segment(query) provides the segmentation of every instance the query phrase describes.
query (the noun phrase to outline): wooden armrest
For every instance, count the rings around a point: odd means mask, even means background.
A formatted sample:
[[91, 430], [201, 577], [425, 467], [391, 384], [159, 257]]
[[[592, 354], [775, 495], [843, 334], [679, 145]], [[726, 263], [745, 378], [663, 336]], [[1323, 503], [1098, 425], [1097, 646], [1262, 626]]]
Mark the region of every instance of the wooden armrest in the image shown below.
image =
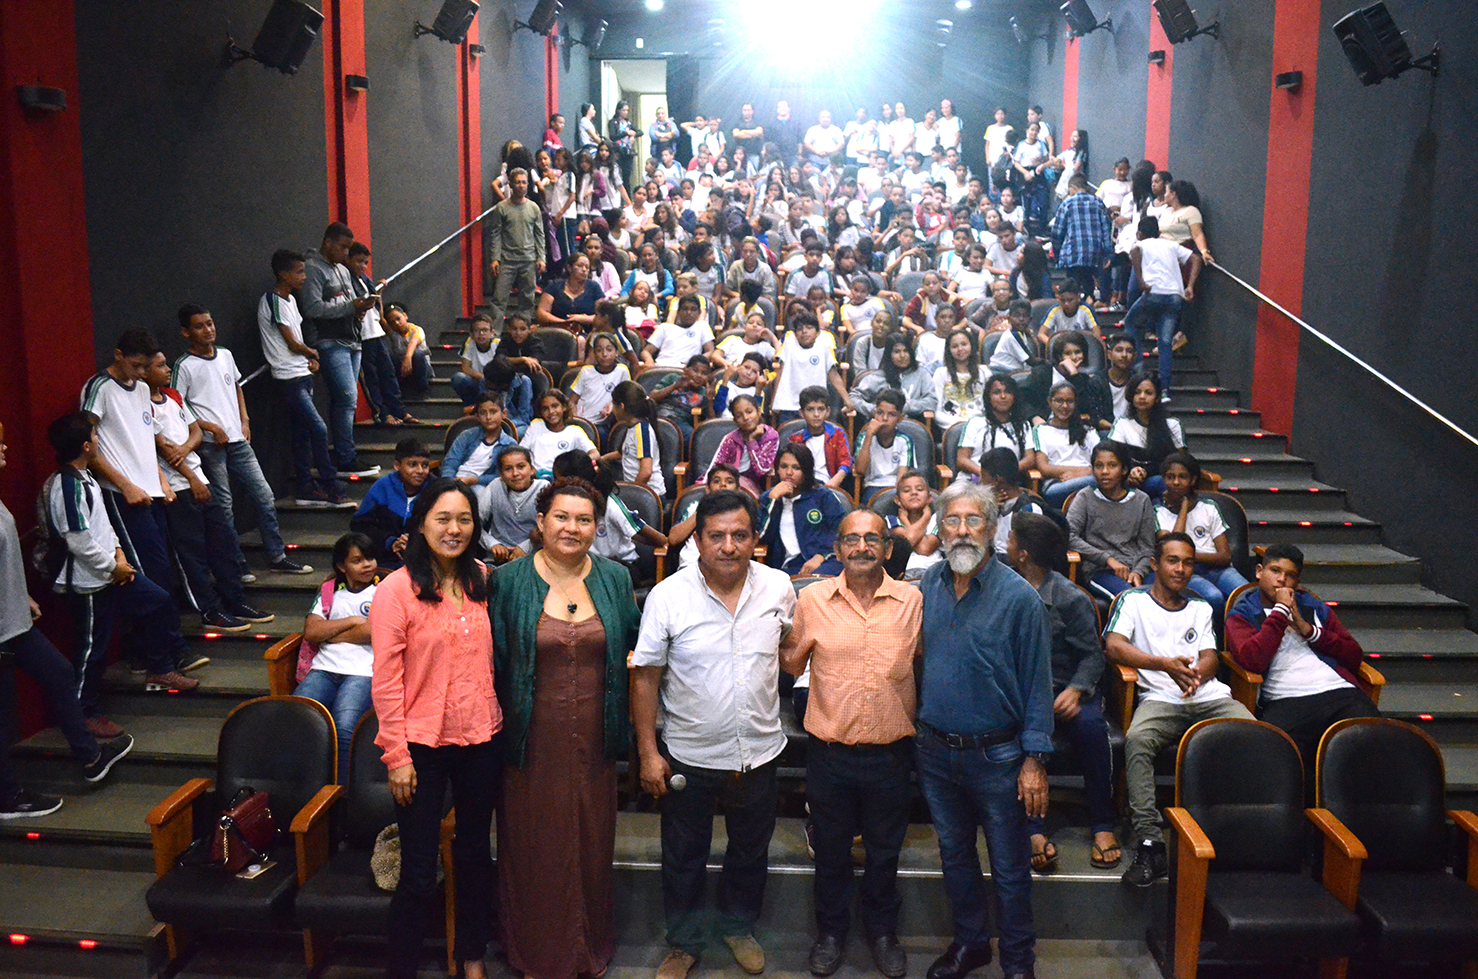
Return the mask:
[[1325, 889], [1348, 908], [1353, 908], [1356, 902], [1363, 862], [1368, 855], [1365, 847], [1337, 817], [1327, 809], [1311, 808], [1305, 810], [1307, 817], [1320, 831], [1324, 838], [1322, 882]]
[[1370, 698], [1374, 704], [1378, 707], [1381, 692], [1385, 682], [1384, 676], [1375, 668], [1367, 662], [1362, 662], [1356, 675], [1358, 685]]
[[1196, 489], [1218, 491], [1222, 477], [1218, 474], [1214, 472], [1203, 470], [1201, 478]]
[[1066, 554], [1069, 570], [1069, 579], [1075, 583], [1077, 582], [1077, 576], [1081, 561], [1081, 554], [1074, 550], [1068, 550]]
[[1267, 545], [1260, 545], [1254, 545], [1252, 549], [1255, 555], [1260, 558], [1264, 556], [1267, 549]]
[[670, 549], [668, 545], [662, 545], [654, 549], [655, 577], [655, 582], [660, 582], [665, 579], [667, 559]]
[[150, 828], [156, 876], [162, 878], [174, 865], [179, 856], [192, 844], [194, 835], [193, 807], [195, 802], [214, 787], [210, 779], [198, 778], [191, 780], [173, 792], [147, 814], [145, 821]]
[[763, 564], [767, 556], [767, 547], [763, 545], [757, 545], [754, 551], [753, 560]]
[[1471, 887], [1478, 888], [1478, 816], [1471, 811], [1457, 810], [1450, 810], [1447, 814], [1467, 837], [1467, 872], [1466, 881]]
[[264, 659], [267, 663], [267, 668], [270, 693], [275, 696], [292, 694], [295, 684], [298, 652], [304, 636], [300, 633], [293, 633], [268, 648], [264, 654]]
[[264, 660], [271, 662], [285, 658], [295, 653], [303, 638], [302, 633], [293, 633], [270, 646], [263, 655]]
[[1170, 807], [1164, 811], [1169, 824], [1177, 837], [1182, 859], [1188, 856], [1198, 861], [1208, 861], [1215, 858], [1214, 846], [1189, 811], [1180, 807]]
[[583, 365], [583, 362], [578, 360], [572, 360], [566, 362], [566, 370], [575, 368]]
[[689, 463], [685, 461], [674, 463], [675, 487], [675, 493], [680, 496], [687, 487], [687, 477], [689, 470]]
[[290, 830], [294, 838], [297, 878], [300, 888], [328, 861], [331, 849], [329, 812], [336, 801], [346, 792], [343, 786], [325, 784], [292, 819]]
[[317, 825], [326, 819], [334, 804], [340, 801], [346, 790], [344, 786], [336, 785], [324, 785], [293, 818], [290, 827], [290, 832], [296, 835], [308, 833]]
[[449, 844], [454, 839], [456, 826], [455, 809], [449, 810], [440, 824], [440, 840], [443, 845]]
[[198, 798], [213, 788], [212, 779], [197, 778], [189, 781], [173, 792], [165, 799], [150, 810], [145, 819], [146, 825], [153, 827], [163, 826], [178, 817], [182, 811], [187, 811]]
[[1028, 484], [1027, 488], [1034, 493], [1039, 493], [1040, 484], [1043, 477], [1040, 471], [1035, 469], [1029, 469], [1027, 472], [1028, 480]]
[[1209, 862], [1215, 855], [1211, 842], [1187, 810], [1177, 807], [1166, 809], [1166, 815], [1175, 838], [1169, 852], [1171, 883], [1171, 923], [1167, 951], [1172, 967], [1166, 973], [1179, 977], [1196, 975], [1202, 932]]
[[1119, 676], [1120, 682], [1127, 685], [1132, 685], [1137, 684], [1138, 673], [1136, 669], [1120, 664], [1114, 664]]
[[1138, 673], [1136, 669], [1118, 664], [1110, 664], [1113, 670], [1107, 683], [1106, 696], [1110, 704], [1116, 707], [1121, 729], [1127, 731], [1131, 724]]
[[948, 486], [954, 477], [953, 471], [946, 465], [940, 463], [936, 465], [936, 472], [939, 485], [942, 487]]
[[1222, 664], [1227, 670], [1229, 674], [1228, 684], [1235, 699], [1251, 713], [1255, 713], [1259, 689], [1263, 679], [1262, 675], [1251, 673], [1239, 665], [1228, 651], [1220, 650], [1219, 655]]

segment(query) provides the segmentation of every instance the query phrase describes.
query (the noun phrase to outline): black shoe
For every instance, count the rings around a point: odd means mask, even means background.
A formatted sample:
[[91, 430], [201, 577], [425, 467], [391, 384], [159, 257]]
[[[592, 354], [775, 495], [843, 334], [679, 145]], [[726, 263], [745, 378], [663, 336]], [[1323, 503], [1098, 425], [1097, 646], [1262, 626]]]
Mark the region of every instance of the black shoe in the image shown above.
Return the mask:
[[972, 949], [957, 942], [951, 944], [946, 950], [930, 967], [927, 973], [927, 979], [961, 979], [972, 971], [988, 964], [993, 960], [989, 943]]
[[829, 933], [820, 933], [812, 945], [807, 961], [810, 972], [816, 976], [830, 976], [837, 971], [843, 959], [844, 937]]
[[1150, 886], [1155, 880], [1169, 876], [1165, 843], [1146, 839], [1141, 842], [1137, 849], [1134, 861], [1121, 877], [1122, 883], [1141, 888]]
[[248, 605], [242, 604], [231, 609], [229, 614], [244, 621], [255, 624], [263, 624], [272, 622], [275, 618], [274, 614], [262, 611]]
[[379, 474], [382, 466], [366, 462], [356, 456], [344, 464], [336, 467], [339, 475], [344, 476], [370, 477]]
[[48, 815], [60, 809], [63, 803], [61, 798], [36, 794], [22, 788], [9, 801], [0, 801], [0, 820], [37, 817]]
[[906, 974], [906, 954], [895, 934], [891, 933], [875, 937], [869, 941], [869, 947], [875, 964], [880, 973], [890, 979], [899, 979]]
[[211, 661], [209, 657], [192, 651], [187, 651], [176, 660], [176, 670], [180, 673], [184, 673], [198, 669], [208, 665]]
[[84, 767], [83, 773], [86, 781], [95, 784], [106, 778], [114, 765], [131, 751], [134, 745], [134, 740], [132, 736], [126, 734], [100, 745], [100, 753], [97, 759]]
[[312, 566], [295, 562], [285, 555], [269, 565], [269, 570], [276, 573], [301, 575], [313, 572]]
[[250, 629], [252, 624], [220, 610], [215, 610], [201, 613], [201, 619], [202, 627], [210, 631], [230, 633], [243, 632]]

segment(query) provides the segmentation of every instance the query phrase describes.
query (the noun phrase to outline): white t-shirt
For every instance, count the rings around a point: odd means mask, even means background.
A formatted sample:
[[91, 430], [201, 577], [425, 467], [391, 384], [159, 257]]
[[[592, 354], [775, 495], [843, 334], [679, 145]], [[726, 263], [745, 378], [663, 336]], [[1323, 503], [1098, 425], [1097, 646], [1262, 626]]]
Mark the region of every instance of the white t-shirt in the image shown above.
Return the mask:
[[1012, 270], [1016, 268], [1020, 261], [1024, 248], [1024, 242], [1018, 241], [1014, 249], [1007, 250], [998, 238], [989, 248], [987, 254], [987, 265], [992, 268]]
[[[182, 396], [198, 418], [219, 426], [225, 431], [228, 442], [243, 441], [243, 436], [237, 391], [241, 376], [230, 351], [216, 346], [214, 355], [208, 359], [188, 352], [176, 361], [171, 384]], [[207, 432], [204, 436], [205, 441], [214, 443], [214, 436]]]
[[[1117, 418], [1106, 437], [1132, 447], [1143, 448], [1147, 445], [1148, 437], [1147, 428], [1136, 419], [1125, 415]], [[1167, 423], [1173, 444], [1178, 448], [1183, 448], [1185, 444], [1182, 427], [1177, 419], [1167, 418]]]
[[[153, 498], [161, 498], [164, 494], [160, 481], [155, 442], [154, 413], [148, 386], [140, 380], [126, 386], [104, 370], [91, 378], [81, 391], [80, 408], [98, 416], [97, 439], [99, 455], [116, 469], [125, 478]], [[118, 490], [109, 483], [99, 480], [105, 488]]]
[[1024, 207], [1019, 203], [1013, 208], [1008, 210], [1003, 207], [997, 208], [1003, 222], [1011, 225], [1020, 230], [1024, 222]]
[[96, 593], [112, 584], [111, 575], [119, 542], [106, 511], [101, 488], [92, 473], [84, 469], [74, 481], [57, 472], [47, 479], [44, 488], [52, 527], [67, 540], [71, 560], [64, 563], [53, 583], [53, 591], [63, 592], [68, 588], [79, 594]]
[[[1349, 682], [1315, 652], [1309, 641], [1305, 639], [1290, 625], [1286, 629], [1261, 685], [1260, 696], [1263, 703], [1275, 699], [1310, 696], [1350, 686]], [[1318, 640], [1323, 624], [1315, 613], [1310, 622], [1315, 630], [1310, 639]]]
[[573, 450], [589, 452], [596, 448], [582, 427], [574, 424], [568, 424], [558, 432], [550, 431], [542, 418], [535, 418], [530, 424], [519, 444], [530, 450], [536, 471], [543, 473], [551, 470], [555, 458], [562, 453]]
[[844, 144], [844, 136], [842, 130], [834, 125], [824, 127], [818, 124], [810, 127], [805, 134], [804, 143], [809, 144], [818, 156], [830, 156], [841, 150]]
[[610, 403], [614, 387], [630, 379], [629, 370], [625, 364], [617, 363], [609, 373], [602, 373], [593, 365], [585, 365], [580, 368], [571, 390], [578, 398], [578, 410], [581, 417], [594, 421], [601, 417], [601, 413]]
[[885, 126], [889, 135], [892, 154], [897, 155], [916, 148], [910, 145], [916, 136], [915, 123], [907, 116], [900, 118], [896, 118]]
[[[1195, 544], [1195, 550], [1198, 555], [1211, 555], [1215, 553], [1214, 540], [1228, 531], [1219, 510], [1212, 502], [1199, 498], [1187, 514], [1185, 532], [1190, 535]], [[1167, 533], [1173, 530], [1178, 520], [1178, 508], [1172, 509], [1161, 503], [1156, 506], [1155, 513], [1158, 530]]]
[[774, 345], [768, 340], [761, 340], [752, 344], [745, 341], [742, 334], [735, 334], [726, 338], [718, 344], [718, 349], [728, 363], [736, 365], [749, 353], [758, 353], [765, 358], [767, 363], [775, 358], [776, 352]]
[[[958, 447], [968, 449], [972, 458], [978, 458], [984, 451], [999, 448], [1006, 448], [1012, 451], [1019, 461], [1028, 449], [1033, 448], [1031, 429], [1029, 424], [1022, 426], [1023, 441], [1018, 444], [1013, 433], [1014, 429], [1008, 425], [996, 425], [989, 447], [984, 445], [987, 435], [990, 430], [990, 417], [982, 415], [969, 420], [961, 436]], [[947, 460], [952, 467], [954, 460]]]
[[494, 464], [496, 454], [505, 446], [496, 441], [490, 444], [484, 439], [479, 440], [477, 444], [458, 469], [454, 475], [457, 479], [472, 478], [481, 478]]
[[1008, 124], [993, 124], [987, 127], [984, 135], [986, 146], [986, 159], [988, 164], [993, 165], [1005, 149], [1007, 135], [1015, 128]]
[[[161, 395], [162, 401], [150, 403], [155, 417], [154, 424], [156, 433], [163, 436], [168, 441], [180, 446], [189, 439], [189, 425], [197, 419], [188, 407], [177, 402], [167, 395]], [[164, 473], [171, 489], [178, 493], [189, 492], [190, 481], [159, 454], [157, 464]], [[192, 450], [185, 458], [183, 465], [194, 471], [201, 481], [208, 484], [197, 453]]]
[[596, 537], [591, 547], [591, 553], [625, 564], [635, 560], [638, 554], [634, 539], [644, 525], [625, 505], [616, 493], [612, 493], [607, 499], [604, 517], [596, 529]]
[[641, 460], [650, 456], [652, 463], [652, 469], [646, 485], [661, 499], [666, 496], [666, 486], [661, 461], [660, 448], [654, 425], [644, 420], [640, 420], [627, 428], [621, 450], [622, 480], [626, 482], [637, 482]]
[[927, 156], [939, 142], [939, 132], [937, 128], [929, 128], [921, 121], [915, 125], [915, 141], [914, 150], [923, 155]]
[[1109, 178], [1100, 183], [1097, 195], [1107, 208], [1111, 210], [1116, 207], [1120, 207], [1124, 198], [1131, 191], [1131, 184], [1127, 181], [1121, 181], [1114, 178]]
[[[1119, 600], [1107, 630], [1121, 635], [1142, 652], [1166, 659], [1176, 658], [1194, 664], [1204, 649], [1215, 649], [1217, 642], [1213, 629], [1211, 605], [1196, 596], [1186, 596], [1184, 606], [1178, 611], [1167, 610], [1153, 598], [1148, 588], [1135, 588], [1125, 592]], [[1187, 698], [1168, 673], [1151, 669], [1139, 669], [1137, 682], [1143, 699], [1172, 704], [1200, 704], [1231, 697], [1228, 686], [1215, 678], [1202, 683], [1195, 694]]]
[[1150, 294], [1183, 296], [1184, 292], [1184, 282], [1181, 270], [1181, 263], [1190, 261], [1194, 254], [1186, 247], [1164, 238], [1139, 240], [1136, 245], [1141, 257], [1141, 278]]
[[895, 487], [899, 469], [903, 467], [916, 468], [917, 460], [913, 440], [905, 433], [896, 431], [891, 445], [885, 447], [876, 439], [870, 439], [869, 467], [864, 476], [863, 487], [869, 492]]
[[939, 337], [936, 332], [931, 331], [920, 335], [916, 343], [916, 357], [918, 364], [932, 371], [933, 367], [942, 365], [946, 349], [948, 337]]
[[773, 406], [775, 410], [796, 411], [800, 410], [799, 395], [803, 389], [810, 386], [827, 386], [829, 372], [836, 362], [833, 347], [818, 340], [808, 348], [800, 347], [793, 332], [784, 337], [779, 357], [783, 368], [779, 382], [776, 387]]
[[258, 313], [258, 322], [264, 356], [269, 366], [272, 377], [282, 381], [311, 375], [308, 358], [289, 349], [278, 328], [278, 324], [285, 326], [298, 342], [302, 343], [302, 318], [294, 296], [280, 297], [275, 291], [265, 294], [259, 302]]
[[[825, 483], [830, 479], [831, 475], [826, 462], [825, 441], [825, 434], [817, 435], [808, 435], [803, 444], [811, 451], [814, 462], [814, 476], [818, 483]], [[795, 553], [794, 549], [789, 553]]]
[[1123, 384], [1116, 384], [1106, 376], [1107, 383], [1110, 389], [1113, 407], [1113, 415], [1115, 419], [1124, 417], [1129, 413], [1128, 394], [1128, 380]]
[[946, 117], [941, 116], [937, 121], [939, 145], [946, 149], [953, 147], [958, 147], [960, 140], [960, 134], [963, 122], [958, 115]]
[[[348, 676], [372, 676], [373, 650], [369, 643], [328, 642], [319, 646], [312, 660], [312, 669]], [[362, 590], [352, 592], [346, 587], [339, 587], [334, 591], [330, 611], [325, 615], [320, 591], [308, 615], [317, 615], [330, 621], [358, 616], [367, 616], [377, 587], [374, 583]]]
[[1055, 427], [1047, 422], [1032, 427], [1033, 449], [1046, 454], [1048, 462], [1057, 466], [1090, 467], [1092, 452], [1099, 442], [1098, 434], [1091, 429], [1087, 430], [1082, 444], [1070, 444], [1068, 429]]
[[496, 340], [490, 341], [487, 350], [480, 350], [477, 346], [475, 341], [469, 337], [465, 342], [461, 352], [461, 359], [466, 360], [473, 371], [479, 374], [485, 374], [487, 364], [491, 362], [495, 357], [498, 344]]
[[1054, 305], [1049, 312], [1043, 324], [1043, 329], [1048, 335], [1073, 330], [1091, 334], [1096, 324], [1095, 317], [1087, 304], [1080, 304], [1075, 314], [1071, 317], [1067, 316], [1060, 305]]
[[983, 269], [978, 273], [966, 267], [961, 269], [955, 274], [956, 292], [966, 304], [985, 295], [993, 279], [993, 274]]
[[714, 334], [706, 323], [700, 321], [686, 328], [674, 322], [660, 324], [647, 341], [658, 350], [654, 358], [657, 366], [683, 368], [691, 357], [702, 354], [704, 345], [714, 341]]

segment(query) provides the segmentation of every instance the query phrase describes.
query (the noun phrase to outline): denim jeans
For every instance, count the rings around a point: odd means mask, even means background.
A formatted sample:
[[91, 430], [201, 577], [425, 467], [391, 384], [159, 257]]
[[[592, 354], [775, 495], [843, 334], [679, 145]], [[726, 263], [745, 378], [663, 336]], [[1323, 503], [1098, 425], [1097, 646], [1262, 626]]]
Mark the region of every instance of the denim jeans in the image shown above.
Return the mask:
[[336, 467], [329, 452], [327, 428], [314, 403], [312, 375], [278, 381], [289, 412], [295, 485], [295, 493], [307, 496], [313, 489], [312, 467], [317, 467], [324, 488], [333, 488], [337, 479]]
[[[1078, 714], [1068, 720], [1059, 715], [1055, 717], [1054, 740], [1061, 740], [1070, 744], [1083, 776], [1091, 833], [1114, 831], [1117, 822], [1112, 804], [1112, 754], [1108, 739], [1108, 728], [1102, 712], [1102, 696], [1095, 696], [1081, 700]], [[1029, 834], [1045, 834], [1045, 819], [1037, 817], [1028, 817]]]
[[1130, 582], [1120, 577], [1110, 570], [1102, 570], [1093, 575], [1089, 582], [1088, 589], [1092, 595], [1111, 601], [1124, 591], [1134, 587]]
[[686, 789], [666, 794], [661, 801], [662, 885], [668, 944], [699, 958], [707, 942], [703, 905], [715, 810], [723, 808], [728, 839], [717, 896], [719, 933], [723, 936], [750, 936], [760, 913], [768, 869], [768, 848], [775, 828], [777, 800], [777, 759], [743, 773], [691, 767], [669, 757], [672, 773], [686, 776]]
[[324, 341], [319, 344], [321, 371], [327, 382], [329, 399], [329, 416], [327, 420], [332, 439], [332, 454], [336, 468], [344, 468], [355, 458], [354, 421], [358, 398], [358, 380], [361, 356], [360, 350], [338, 341]]
[[954, 915], [954, 941], [973, 950], [988, 946], [990, 938], [984, 884], [976, 842], [978, 826], [984, 830], [991, 863], [1001, 967], [1006, 974], [1033, 970], [1035, 937], [1031, 901], [1030, 846], [1025, 810], [1018, 796], [1018, 776], [1024, 752], [1015, 740], [983, 749], [953, 749], [926, 732], [915, 738], [919, 779], [938, 837], [945, 888]]
[[181, 572], [182, 589], [188, 605], [203, 613], [220, 610], [233, 613], [247, 603], [240, 579], [241, 554], [239, 540], [220, 507], [213, 502], [199, 504], [189, 491], [178, 492], [174, 502], [163, 505], [174, 554]]
[[[400, 376], [399, 381], [402, 391], [406, 396], [424, 397], [434, 374], [428, 353], [423, 348], [418, 350], [412, 355], [410, 373]], [[400, 365], [396, 366], [398, 373]]]
[[1022, 189], [1021, 197], [1024, 215], [1024, 230], [1029, 234], [1041, 234], [1047, 223], [1051, 194], [1051, 187], [1043, 177], [1037, 177], [1028, 181]]
[[1221, 620], [1225, 610], [1226, 600], [1236, 588], [1248, 583], [1246, 578], [1232, 566], [1213, 568], [1199, 563], [1188, 584], [1187, 588], [1211, 604], [1217, 621]]
[[484, 382], [458, 370], [450, 379], [451, 386], [466, 407], [473, 405], [484, 389]]
[[1132, 271], [1132, 264], [1126, 253], [1115, 252], [1108, 266], [1100, 268], [1097, 273], [1098, 278], [1099, 298], [1106, 303], [1113, 294], [1121, 295], [1125, 292], [1128, 277]]
[[1144, 292], [1127, 312], [1124, 322], [1126, 330], [1134, 337], [1141, 357], [1148, 351], [1148, 335], [1156, 336], [1158, 344], [1159, 378], [1162, 390], [1169, 392], [1173, 352], [1171, 347], [1184, 301], [1180, 295], [1162, 295]]
[[1094, 476], [1088, 475], [1061, 480], [1050, 485], [1042, 493], [1044, 501], [1051, 505], [1060, 509], [1069, 495], [1076, 491], [1089, 488], [1095, 485]]
[[812, 821], [815, 855], [814, 890], [818, 933], [845, 936], [848, 932], [856, 882], [851, 851], [854, 837], [860, 833], [867, 854], [861, 886], [861, 917], [869, 939], [896, 933], [901, 900], [896, 883], [899, 854], [907, 831], [912, 795], [913, 743], [911, 738], [885, 745], [848, 745], [812, 738], [808, 746], [806, 788]]
[[360, 719], [371, 708], [371, 677], [336, 673], [312, 668], [292, 693], [296, 696], [306, 697], [318, 702], [328, 709], [335, 722], [338, 746], [338, 767], [339, 785], [347, 784], [349, 773], [350, 750], [355, 729]]
[[376, 420], [382, 423], [389, 417], [404, 419], [407, 413], [402, 402], [397, 368], [391, 361], [382, 337], [362, 341], [361, 358], [362, 378], [366, 396], [372, 407]]
[[220, 506], [228, 522], [235, 526], [234, 499], [231, 483], [232, 476], [237, 480], [254, 511], [263, 545], [270, 563], [285, 557], [285, 546], [280, 532], [273, 490], [263, 474], [256, 455], [250, 443], [242, 441], [220, 445], [203, 442], [197, 450], [215, 502]]
[[74, 758], [85, 765], [98, 758], [100, 746], [86, 728], [74, 689], [72, 667], [46, 636], [33, 626], [27, 631], [4, 642], [0, 647], [8, 655], [0, 658], [0, 747], [0, 802], [10, 801], [20, 789], [9, 758], [9, 748], [17, 715], [13, 670], [18, 669], [30, 675], [43, 690], [52, 716], [68, 743]]

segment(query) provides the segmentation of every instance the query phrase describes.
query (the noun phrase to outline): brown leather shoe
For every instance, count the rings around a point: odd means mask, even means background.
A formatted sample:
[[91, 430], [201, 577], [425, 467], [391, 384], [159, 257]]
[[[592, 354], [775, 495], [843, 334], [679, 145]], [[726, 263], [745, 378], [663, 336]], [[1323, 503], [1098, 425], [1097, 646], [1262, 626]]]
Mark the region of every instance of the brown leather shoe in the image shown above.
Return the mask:
[[100, 741], [110, 740], [122, 736], [125, 732], [120, 726], [106, 717], [101, 715], [96, 717], [86, 718], [84, 724], [94, 738]]
[[695, 957], [688, 953], [679, 949], [671, 949], [656, 971], [655, 979], [685, 979], [697, 961]]
[[736, 961], [744, 971], [752, 975], [758, 975], [764, 971], [766, 963], [764, 950], [753, 936], [744, 935], [742, 936], [724, 936], [724, 941], [728, 946], [733, 954]]

